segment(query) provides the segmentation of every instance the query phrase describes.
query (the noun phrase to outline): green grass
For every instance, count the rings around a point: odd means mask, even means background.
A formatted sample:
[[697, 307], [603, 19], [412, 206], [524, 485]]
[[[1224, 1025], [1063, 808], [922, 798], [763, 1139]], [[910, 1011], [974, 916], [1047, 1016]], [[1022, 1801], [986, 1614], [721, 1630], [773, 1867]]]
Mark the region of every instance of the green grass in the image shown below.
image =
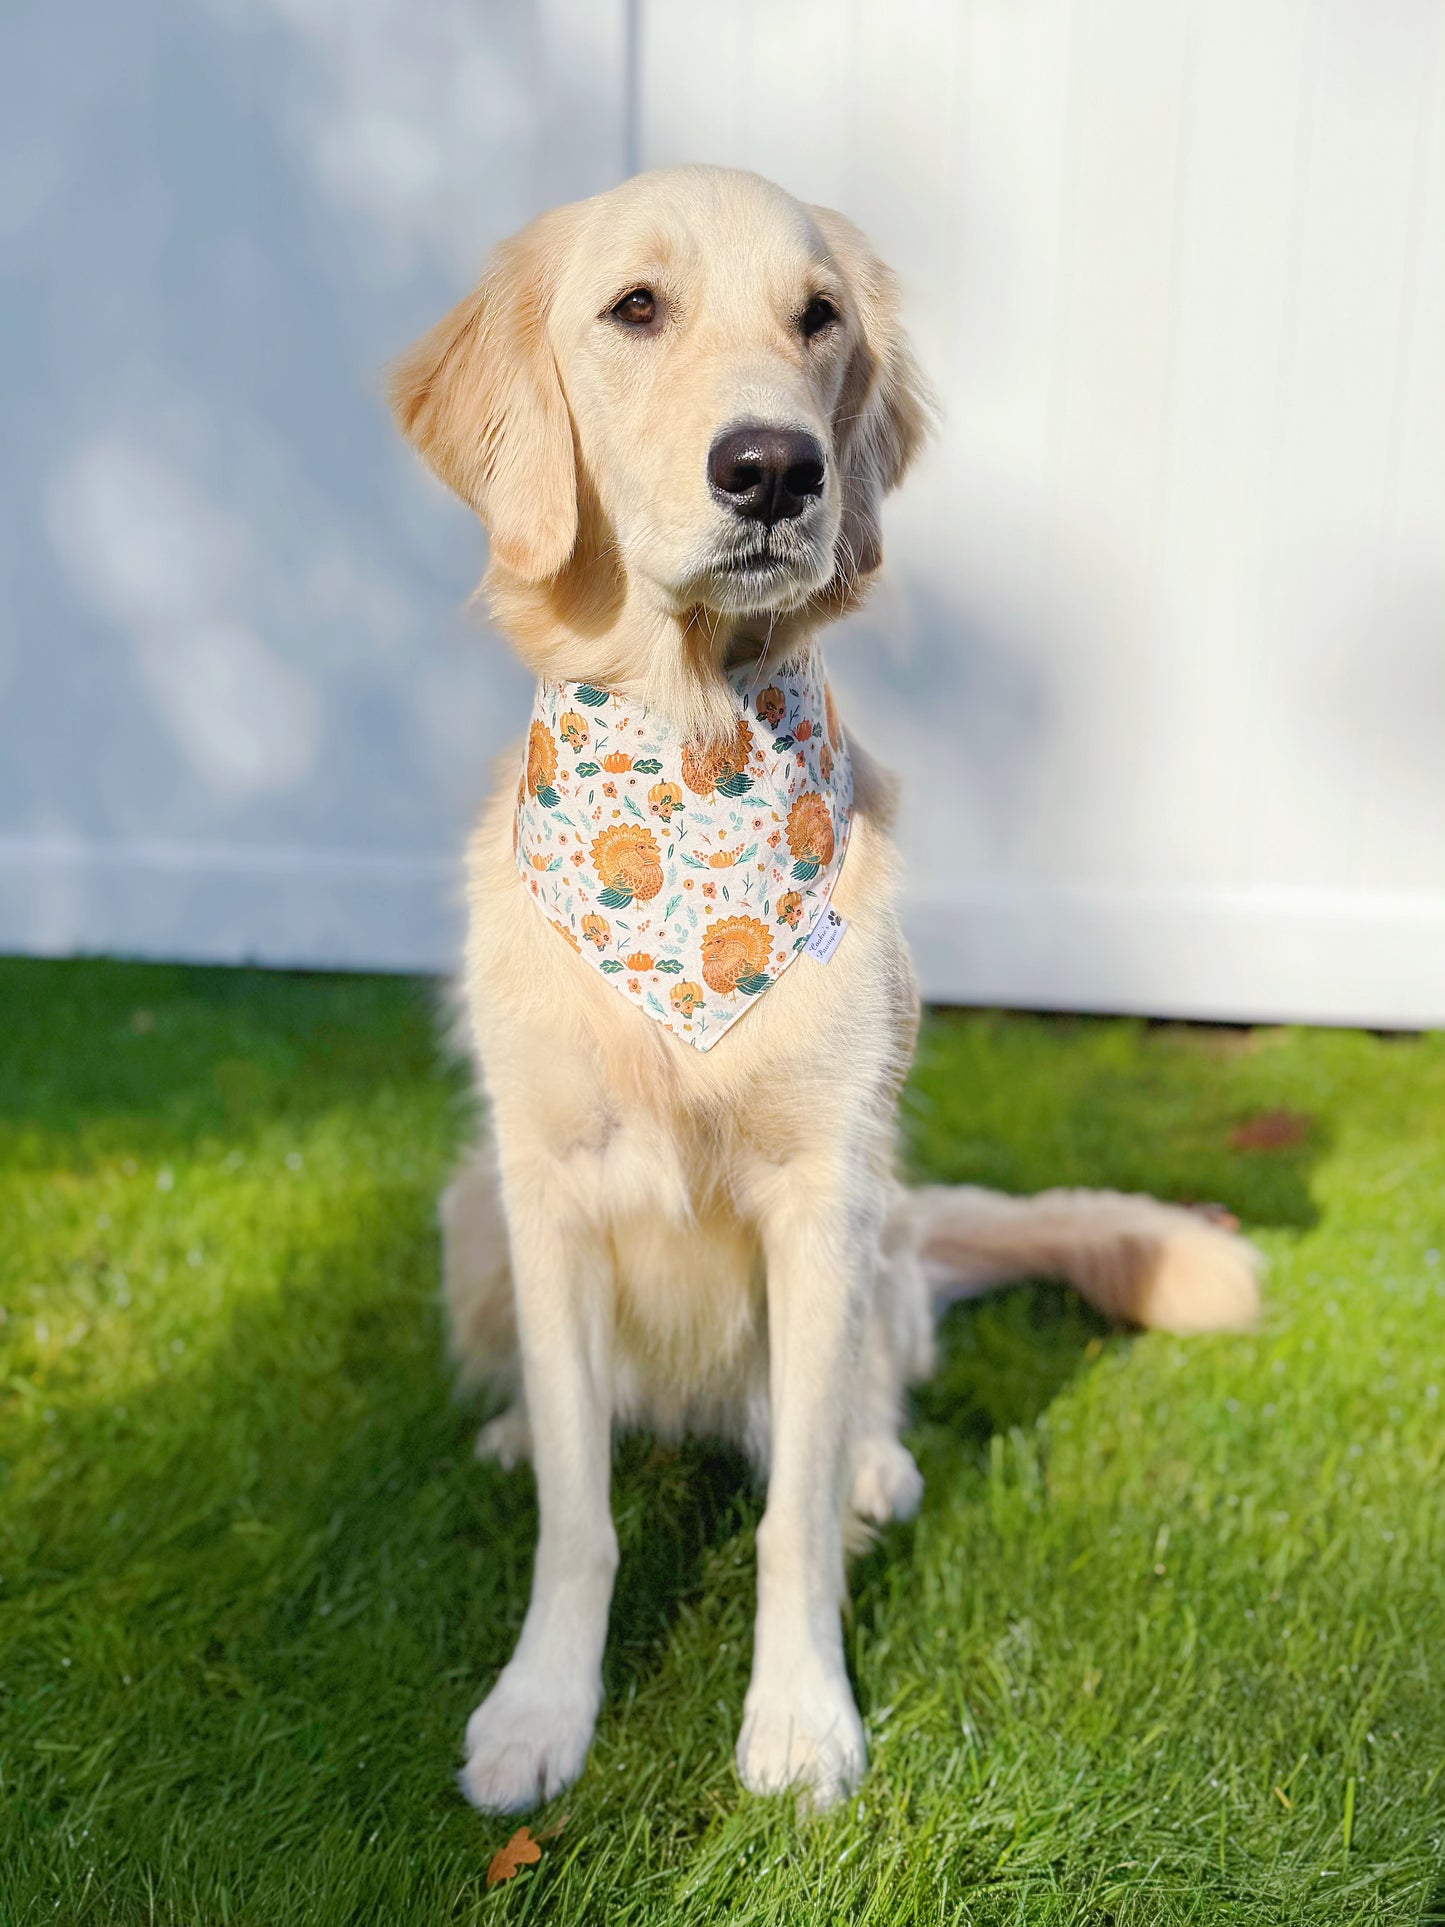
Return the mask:
[[[874, 1760], [858, 1801], [824, 1822], [740, 1794], [730, 1756], [747, 1677], [757, 1496], [730, 1457], [626, 1442], [614, 1486], [623, 1559], [608, 1659], [609, 1696], [585, 1778], [542, 1818], [568, 1817], [537, 1866], [488, 1893], [484, 1869], [511, 1827], [468, 1811], [453, 1784], [464, 1719], [508, 1651], [522, 1616], [535, 1523], [531, 1484], [469, 1457], [477, 1412], [451, 1399], [441, 1350], [432, 1203], [466, 1119], [463, 1089], [436, 1049], [431, 991], [408, 982], [114, 965], [9, 963], [0, 979], [0, 1923], [257, 1923], [610, 1922], [1351, 1923], [1445, 1918], [1445, 1040], [940, 1013], [928, 1025], [907, 1115], [917, 1171], [1017, 1188], [1092, 1181], [1230, 1203], [1272, 1257], [1266, 1320], [1257, 1335], [1187, 1342], [1108, 1331], [1060, 1291], [1038, 1286], [949, 1314], [940, 1374], [917, 1400], [912, 1437], [929, 1484], [917, 1525], [888, 1533], [856, 1570], [848, 1644]], [[1236, 1121], [1283, 1105], [1313, 1118], [1303, 1144], [1274, 1152], [1230, 1150]]]

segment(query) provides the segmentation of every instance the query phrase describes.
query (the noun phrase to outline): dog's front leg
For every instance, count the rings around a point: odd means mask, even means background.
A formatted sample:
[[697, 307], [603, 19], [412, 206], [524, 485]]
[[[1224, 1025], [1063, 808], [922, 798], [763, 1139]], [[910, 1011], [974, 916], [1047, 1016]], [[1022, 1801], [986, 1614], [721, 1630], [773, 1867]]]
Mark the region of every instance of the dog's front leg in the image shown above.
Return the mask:
[[531, 1423], [540, 1524], [530, 1603], [514, 1655], [468, 1723], [463, 1787], [476, 1806], [493, 1811], [519, 1810], [552, 1796], [576, 1778], [585, 1763], [601, 1698], [601, 1663], [618, 1552], [609, 1506], [612, 1283], [607, 1249], [593, 1227], [568, 1218], [560, 1206], [561, 1185], [533, 1171], [524, 1177], [504, 1169], [503, 1186], [510, 1236], [526, 1403]]
[[771, 1462], [766, 1509], [757, 1533], [758, 1601], [753, 1669], [736, 1756], [741, 1777], [750, 1791], [769, 1792], [797, 1784], [819, 1811], [850, 1793], [867, 1764], [864, 1736], [844, 1663], [840, 1619], [844, 1580], [841, 1518], [847, 1437], [856, 1391], [859, 1346], [874, 1275], [881, 1214], [881, 1189], [842, 1160], [821, 1173], [812, 1161], [782, 1168], [760, 1218], [767, 1273]]

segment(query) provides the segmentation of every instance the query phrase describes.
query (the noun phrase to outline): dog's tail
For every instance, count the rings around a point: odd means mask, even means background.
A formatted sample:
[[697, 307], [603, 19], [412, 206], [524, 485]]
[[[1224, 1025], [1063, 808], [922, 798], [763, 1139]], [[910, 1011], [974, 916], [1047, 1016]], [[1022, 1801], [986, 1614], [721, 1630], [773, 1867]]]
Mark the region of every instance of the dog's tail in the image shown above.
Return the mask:
[[906, 1207], [918, 1254], [943, 1303], [1025, 1277], [1056, 1277], [1073, 1286], [1086, 1301], [1110, 1318], [1182, 1334], [1250, 1327], [1258, 1316], [1261, 1257], [1256, 1248], [1205, 1210], [1163, 1203], [1147, 1196], [1095, 1190], [1056, 1189], [1021, 1198], [972, 1187], [925, 1187], [908, 1193]]

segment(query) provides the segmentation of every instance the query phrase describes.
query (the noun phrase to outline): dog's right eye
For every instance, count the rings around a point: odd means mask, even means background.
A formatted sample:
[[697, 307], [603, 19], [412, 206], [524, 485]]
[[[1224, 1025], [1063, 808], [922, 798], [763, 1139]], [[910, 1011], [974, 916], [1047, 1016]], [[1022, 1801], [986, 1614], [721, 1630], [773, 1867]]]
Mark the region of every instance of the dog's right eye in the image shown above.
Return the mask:
[[825, 330], [838, 320], [838, 311], [831, 301], [820, 295], [812, 298], [799, 321], [800, 330], [805, 339], [811, 339]]
[[656, 302], [652, 291], [644, 287], [631, 290], [615, 303], [610, 312], [615, 319], [629, 326], [646, 327], [654, 321], [656, 314]]

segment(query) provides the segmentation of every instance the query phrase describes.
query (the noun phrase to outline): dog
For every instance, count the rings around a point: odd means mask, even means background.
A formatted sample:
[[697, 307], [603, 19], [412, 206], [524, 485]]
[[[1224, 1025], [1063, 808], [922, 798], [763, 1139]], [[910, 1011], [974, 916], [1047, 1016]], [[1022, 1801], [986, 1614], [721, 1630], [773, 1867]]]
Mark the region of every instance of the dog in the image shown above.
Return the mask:
[[[541, 688], [529, 745], [506, 758], [467, 853], [469, 922], [461, 996], [490, 1122], [442, 1200], [444, 1292], [461, 1369], [511, 1400], [477, 1440], [482, 1456], [534, 1464], [541, 1522], [530, 1600], [515, 1652], [467, 1724], [463, 1790], [484, 1811], [519, 1810], [556, 1794], [582, 1771], [599, 1710], [603, 1648], [618, 1553], [608, 1500], [613, 1426], [711, 1435], [740, 1444], [765, 1476], [753, 1664], [735, 1756], [743, 1786], [826, 1809], [857, 1786], [867, 1754], [840, 1638], [846, 1554], [856, 1530], [912, 1514], [923, 1483], [900, 1434], [907, 1388], [931, 1370], [934, 1301], [1025, 1276], [1059, 1275], [1109, 1317], [1184, 1332], [1249, 1325], [1257, 1310], [1256, 1254], [1241, 1238], [1189, 1210], [1119, 1193], [1053, 1192], [1022, 1200], [967, 1188], [906, 1190], [895, 1174], [896, 1110], [918, 1029], [919, 997], [898, 918], [893, 779], [867, 754], [814, 676], [821, 630], [857, 605], [881, 561], [880, 500], [902, 480], [929, 433], [934, 410], [899, 320], [896, 282], [851, 222], [745, 172], [689, 166], [653, 172], [542, 217], [493, 252], [477, 287], [392, 367], [389, 396], [402, 434], [486, 525], [490, 611]], [[663, 933], [679, 953], [602, 957], [616, 919]], [[778, 825], [798, 783], [817, 785], [792, 871]], [[718, 887], [750, 905], [772, 874], [804, 882], [766, 898], [769, 914], [722, 916]], [[834, 934], [831, 957], [801, 955], [805, 892], [807, 917]], [[660, 920], [664, 856], [688, 871]], [[654, 734], [682, 776], [655, 783]], [[614, 749], [606, 767], [591, 752], [602, 716]]]

